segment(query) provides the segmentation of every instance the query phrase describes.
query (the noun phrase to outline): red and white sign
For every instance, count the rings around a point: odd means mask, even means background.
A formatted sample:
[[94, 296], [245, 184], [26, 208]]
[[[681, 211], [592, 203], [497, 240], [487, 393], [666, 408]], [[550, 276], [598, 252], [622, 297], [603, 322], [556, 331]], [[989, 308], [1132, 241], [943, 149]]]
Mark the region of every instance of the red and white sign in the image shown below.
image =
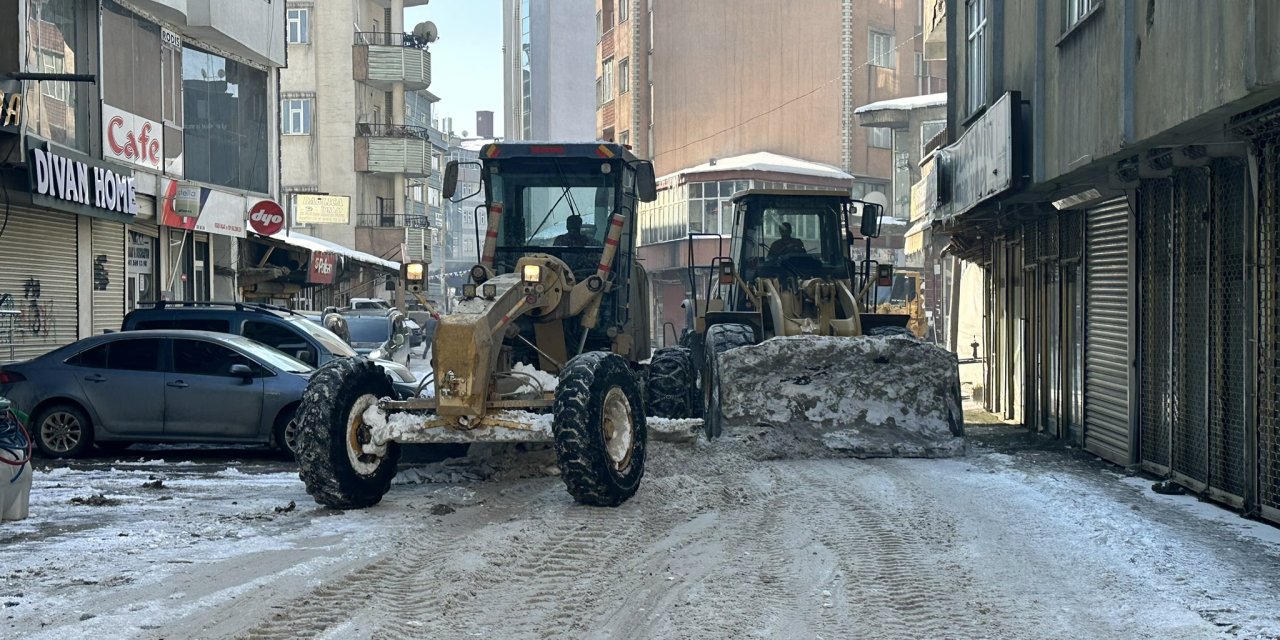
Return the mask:
[[103, 158], [162, 173], [164, 168], [163, 126], [158, 122], [103, 104], [102, 108], [103, 120]]
[[250, 209], [249, 216], [249, 224], [254, 231], [262, 235], [270, 236], [284, 229], [285, 217], [283, 210], [279, 204], [271, 200], [261, 200]]
[[307, 282], [313, 284], [333, 284], [336, 273], [336, 255], [328, 252], [319, 252], [313, 251], [311, 255], [311, 260], [308, 275]]
[[245, 197], [185, 182], [163, 179], [161, 192], [157, 196], [160, 224], [169, 227], [191, 230], [226, 236], [245, 237]]

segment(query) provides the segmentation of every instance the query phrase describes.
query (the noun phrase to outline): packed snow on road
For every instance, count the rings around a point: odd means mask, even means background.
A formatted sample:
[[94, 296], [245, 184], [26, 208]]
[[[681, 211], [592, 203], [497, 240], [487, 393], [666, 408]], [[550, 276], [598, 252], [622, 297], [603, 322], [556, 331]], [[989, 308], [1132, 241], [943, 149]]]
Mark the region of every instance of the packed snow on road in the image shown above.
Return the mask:
[[1192, 497], [1155, 494], [1150, 483], [1071, 450], [1045, 446], [1005, 426], [979, 427], [966, 457], [943, 459], [834, 459], [828, 449], [775, 428], [739, 428], [708, 444], [696, 421], [654, 421], [648, 471], [638, 495], [616, 509], [575, 506], [556, 474], [550, 449], [498, 444], [473, 447], [468, 456], [423, 464], [405, 463], [383, 503], [369, 510], [338, 512], [316, 506], [288, 462], [246, 449], [211, 458], [160, 449], [36, 469], [30, 518], [0, 527], [2, 635], [30, 639], [107, 638], [743, 638], [1270, 638], [1280, 636], [1280, 532]]

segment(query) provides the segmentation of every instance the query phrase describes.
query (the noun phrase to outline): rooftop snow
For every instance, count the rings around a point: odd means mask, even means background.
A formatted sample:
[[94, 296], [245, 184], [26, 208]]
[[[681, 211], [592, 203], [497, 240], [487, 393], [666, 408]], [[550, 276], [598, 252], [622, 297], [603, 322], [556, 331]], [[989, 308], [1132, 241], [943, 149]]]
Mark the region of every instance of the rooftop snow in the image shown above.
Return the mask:
[[715, 159], [715, 164], [706, 163], [663, 176], [659, 180], [679, 175], [726, 171], [763, 171], [793, 174], [845, 180], [854, 180], [853, 176], [833, 166], [768, 152], [757, 152], [726, 158]]
[[945, 106], [947, 95], [946, 92], [879, 101], [856, 108], [854, 112], [856, 114], [885, 110], [906, 110]]
[[335, 253], [355, 261], [382, 267], [396, 271], [400, 270], [400, 263], [380, 258], [374, 255], [354, 250], [338, 244], [293, 231], [287, 234], [283, 231], [268, 237], [294, 246], [314, 251]]

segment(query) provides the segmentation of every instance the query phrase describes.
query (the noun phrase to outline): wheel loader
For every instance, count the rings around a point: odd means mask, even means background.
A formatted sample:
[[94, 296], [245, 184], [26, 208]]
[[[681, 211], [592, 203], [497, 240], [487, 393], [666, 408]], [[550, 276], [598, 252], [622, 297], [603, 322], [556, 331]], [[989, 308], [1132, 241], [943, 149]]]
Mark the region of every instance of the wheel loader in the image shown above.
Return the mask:
[[[391, 486], [402, 443], [553, 442], [561, 477], [573, 498], [587, 505], [617, 506], [635, 494], [643, 474], [647, 440], [642, 362], [649, 357], [648, 280], [636, 257], [636, 205], [656, 198], [653, 167], [616, 143], [498, 143], [485, 145], [478, 154], [488, 222], [481, 253], [450, 314], [440, 316], [431, 347], [432, 374], [422, 380], [417, 398], [393, 399], [386, 377], [366, 361], [345, 358], [315, 372], [298, 413], [298, 455], [301, 477], [317, 503], [336, 508], [364, 508], [378, 503]], [[445, 169], [443, 195], [453, 198], [459, 164], [451, 161]]]
[[[914, 433], [903, 437], [903, 443], [890, 442], [902, 431], [915, 431], [914, 421], [942, 424], [948, 451], [958, 445], [950, 439], [964, 433], [955, 354], [917, 340], [909, 328], [910, 313], [873, 313], [878, 290], [894, 285], [893, 266], [871, 260], [871, 240], [879, 236], [882, 206], [853, 199], [846, 191], [749, 189], [732, 196], [734, 221], [730, 250], [703, 266], [693, 264], [693, 236], [689, 237], [690, 298], [686, 303], [693, 322], [684, 339], [689, 365], [698, 371], [690, 382], [701, 389], [700, 406], [682, 406], [685, 411], [701, 409], [707, 438], [720, 436], [727, 417], [742, 423], [811, 424], [828, 431], [853, 424], [859, 435], [882, 430], [877, 445], [858, 445], [860, 454], [875, 455], [871, 449], [905, 451], [922, 442]], [[760, 344], [754, 358], [725, 358], [731, 350]], [[860, 238], [864, 243], [861, 261], [854, 259]]]

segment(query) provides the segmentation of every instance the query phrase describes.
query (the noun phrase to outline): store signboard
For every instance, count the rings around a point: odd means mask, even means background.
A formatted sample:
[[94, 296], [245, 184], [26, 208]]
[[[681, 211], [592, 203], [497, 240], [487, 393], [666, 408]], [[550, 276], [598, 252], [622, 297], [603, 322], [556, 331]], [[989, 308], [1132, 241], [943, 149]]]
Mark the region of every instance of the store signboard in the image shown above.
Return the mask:
[[350, 224], [350, 198], [346, 196], [296, 194], [294, 205], [294, 224]]
[[244, 197], [189, 183], [166, 179], [161, 181], [163, 186], [159, 197], [161, 213], [160, 224], [170, 227], [243, 238], [245, 234], [245, 201]]

